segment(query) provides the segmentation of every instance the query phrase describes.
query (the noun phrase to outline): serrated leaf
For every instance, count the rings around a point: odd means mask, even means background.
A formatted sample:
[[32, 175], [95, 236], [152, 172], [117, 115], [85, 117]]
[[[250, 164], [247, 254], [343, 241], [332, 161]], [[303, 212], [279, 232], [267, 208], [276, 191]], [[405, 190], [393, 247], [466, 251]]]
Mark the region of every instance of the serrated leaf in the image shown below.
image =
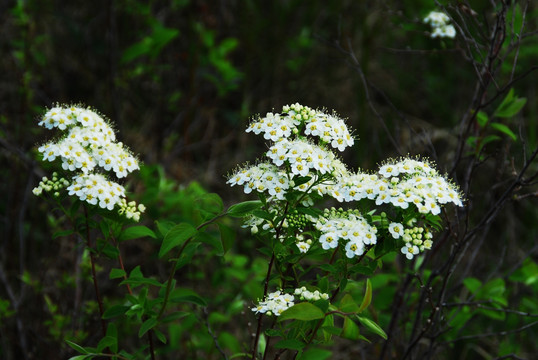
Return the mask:
[[279, 322], [290, 319], [306, 321], [314, 320], [318, 319], [322, 319], [325, 315], [321, 309], [316, 306], [312, 304], [307, 302], [296, 304], [283, 312], [278, 318]]
[[509, 127], [503, 124], [499, 123], [491, 123], [490, 126], [495, 129], [507, 135], [515, 141], [517, 140], [517, 136], [512, 131]]
[[378, 324], [371, 320], [365, 317], [357, 316], [357, 318], [361, 324], [368, 328], [371, 331], [376, 334], [380, 336], [384, 339], [387, 340], [387, 335], [384, 331]]
[[138, 336], [140, 338], [147, 332], [157, 325], [158, 321], [156, 318], [149, 318], [142, 324], [139, 330]]
[[366, 289], [365, 294], [362, 301], [361, 306], [360, 304], [358, 312], [361, 312], [367, 308], [371, 302], [372, 298], [372, 286], [370, 281], [368, 277], [366, 280]]
[[123, 241], [129, 240], [146, 237], [150, 237], [154, 239], [157, 238], [155, 234], [152, 230], [145, 226], [133, 226], [128, 228], [121, 232], [119, 238], [118, 236], [118, 241], [122, 242]]
[[227, 215], [231, 216], [232, 217], [243, 217], [250, 214], [255, 210], [261, 209], [262, 203], [260, 200], [253, 200], [251, 201], [247, 201], [232, 205], [227, 211]]
[[305, 343], [296, 339], [285, 339], [278, 341], [274, 346], [275, 348], [282, 349], [286, 349], [299, 350], [303, 349], [306, 345]]
[[158, 256], [161, 258], [174, 248], [183, 244], [187, 240], [195, 235], [198, 231], [193, 226], [187, 223], [180, 223], [169, 230], [166, 234], [163, 240]]

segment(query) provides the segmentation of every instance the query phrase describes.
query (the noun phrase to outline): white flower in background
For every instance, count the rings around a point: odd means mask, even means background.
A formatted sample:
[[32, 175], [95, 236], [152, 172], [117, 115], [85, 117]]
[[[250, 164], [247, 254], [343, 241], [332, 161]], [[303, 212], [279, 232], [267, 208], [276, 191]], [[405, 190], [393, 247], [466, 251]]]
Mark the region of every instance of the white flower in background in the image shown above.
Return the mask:
[[440, 12], [432, 11], [423, 19], [423, 22], [430, 25], [432, 29], [431, 38], [454, 38], [456, 35], [456, 31], [453, 25], [449, 24], [450, 18], [444, 13]]
[[259, 302], [257, 306], [253, 307], [251, 310], [257, 314], [262, 314], [279, 316], [286, 310], [295, 305], [295, 297], [297, 297], [301, 300], [305, 301], [314, 302], [320, 300], [329, 300], [329, 294], [320, 292], [319, 290], [310, 291], [303, 287], [292, 290], [291, 293], [286, 293], [282, 290], [270, 293], [266, 296], [264, 300]]
[[[53, 141], [39, 147], [38, 151], [43, 154], [43, 161], [55, 161], [58, 157], [62, 161], [61, 165], [64, 170], [75, 173], [67, 187], [69, 195], [76, 196], [81, 200], [108, 210], [113, 210], [116, 206], [122, 214], [137, 221], [145, 208], [125, 202], [125, 189], [120, 185], [107, 179], [102, 171], [114, 171], [116, 178], [122, 178], [132, 171], [139, 169], [138, 161], [121, 142], [115, 142], [116, 138], [112, 129], [101, 116], [89, 109], [75, 106], [67, 107], [61, 107], [57, 106], [47, 111], [38, 124], [48, 129], [56, 128], [66, 133], [64, 137], [55, 142]], [[42, 190], [38, 189], [34, 192], [41, 194]]]
[[280, 316], [283, 312], [294, 305], [294, 296], [289, 294], [282, 293], [282, 291], [276, 291], [268, 294], [264, 301], [260, 301], [258, 305], [251, 310], [257, 314], [260, 313], [270, 315]]

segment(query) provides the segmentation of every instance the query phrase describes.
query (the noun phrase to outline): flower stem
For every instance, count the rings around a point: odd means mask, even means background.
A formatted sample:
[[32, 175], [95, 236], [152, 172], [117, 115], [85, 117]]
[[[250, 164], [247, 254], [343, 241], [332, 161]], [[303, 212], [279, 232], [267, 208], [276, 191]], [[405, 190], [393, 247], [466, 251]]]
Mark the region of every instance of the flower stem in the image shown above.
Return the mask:
[[104, 311], [103, 308], [103, 304], [98, 285], [95, 267], [95, 259], [93, 251], [90, 232], [88, 211], [86, 206], [84, 206], [84, 211], [86, 227], [86, 238], [87, 246], [89, 250], [90, 254], [90, 258], [92, 275], [93, 282], [100, 313], [100, 321], [103, 334], [103, 337], [106, 336], [106, 326], [105, 321], [103, 318]]

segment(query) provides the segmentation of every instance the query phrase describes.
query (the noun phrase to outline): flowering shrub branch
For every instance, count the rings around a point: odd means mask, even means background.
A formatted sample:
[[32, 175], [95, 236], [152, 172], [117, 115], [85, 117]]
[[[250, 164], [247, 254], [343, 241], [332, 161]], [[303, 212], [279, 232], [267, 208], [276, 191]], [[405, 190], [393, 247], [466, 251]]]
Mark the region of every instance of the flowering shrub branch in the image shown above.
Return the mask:
[[[241, 186], [246, 194], [256, 193], [263, 205], [262, 210], [253, 211], [246, 219], [245, 225], [263, 241], [266, 254], [270, 257], [262, 300], [252, 309], [258, 316], [258, 325], [252, 349], [252, 358], [256, 357], [263, 315], [279, 317], [279, 323], [298, 305], [293, 295], [300, 289], [307, 291], [301, 278], [309, 272], [300, 265], [307, 257], [324, 258], [325, 251], [331, 251], [331, 260], [323, 267], [328, 273], [317, 280], [326, 284], [311, 284], [319, 295], [313, 305], [301, 306], [318, 309], [305, 315], [294, 312], [293, 319], [306, 321], [325, 318], [326, 313], [338, 293], [345, 290], [345, 283], [350, 275], [348, 265], [368, 254], [374, 259], [397, 249], [410, 260], [424, 251], [432, 248], [433, 231], [440, 226], [440, 209], [449, 203], [462, 207], [461, 196], [457, 187], [438, 173], [428, 161], [410, 158], [388, 160], [380, 166], [377, 173], [351, 172], [333, 151], [343, 151], [354, 144], [354, 138], [342, 119], [336, 115], [297, 104], [282, 107], [282, 113], [269, 113], [252, 121], [246, 131], [259, 135], [272, 142], [263, 160], [258, 160], [255, 165], [244, 165], [229, 176], [228, 183], [232, 186]], [[270, 328], [268, 335], [284, 337], [281, 341], [292, 340], [297, 341], [291, 348], [301, 354], [317, 335], [320, 325], [319, 321], [312, 329], [306, 322], [304, 331], [310, 335], [293, 334], [289, 327]], [[312, 206], [329, 197], [341, 203], [361, 203], [360, 208], [338, 209], [333, 208], [322, 211]], [[361, 317], [358, 321], [381, 334], [382, 330], [374, 323]], [[269, 292], [269, 279], [280, 286], [280, 290]], [[335, 267], [333, 263], [340, 251], [343, 256]], [[336, 280], [337, 286], [330, 286], [330, 278]], [[272, 276], [273, 268], [278, 271], [278, 276]], [[347, 314], [346, 310], [329, 314]], [[286, 348], [280, 341], [275, 347]], [[333, 287], [332, 296], [325, 293]], [[349, 327], [349, 316], [344, 315]], [[263, 351], [265, 359], [267, 347]]]

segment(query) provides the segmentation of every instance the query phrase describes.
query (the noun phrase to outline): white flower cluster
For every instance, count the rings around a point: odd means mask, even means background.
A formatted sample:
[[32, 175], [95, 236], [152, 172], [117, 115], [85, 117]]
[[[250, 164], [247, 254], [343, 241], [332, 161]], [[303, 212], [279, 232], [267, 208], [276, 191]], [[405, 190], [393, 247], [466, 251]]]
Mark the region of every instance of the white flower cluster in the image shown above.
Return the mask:
[[308, 290], [303, 285], [303, 287], [295, 289], [294, 294], [294, 295], [298, 296], [301, 300], [312, 301], [317, 301], [321, 299], [326, 300], [330, 299], [329, 298], [329, 294], [325, 293], [321, 293], [318, 289], [312, 292]]
[[381, 166], [378, 171], [379, 176], [369, 174], [359, 173], [350, 175], [342, 185], [339, 191], [340, 197], [334, 197], [341, 201], [356, 201], [367, 198], [375, 201], [376, 205], [389, 204], [406, 210], [410, 204], [414, 204], [420, 213], [430, 213], [437, 216], [441, 210], [441, 206], [450, 202], [462, 207], [461, 197], [456, 187], [442, 176], [427, 162], [409, 158], [404, 158], [399, 161], [390, 161]]
[[321, 299], [325, 300], [329, 300], [329, 295], [325, 293], [322, 293], [317, 290], [312, 292], [307, 290], [305, 286], [292, 291], [294, 295], [286, 293], [281, 290], [268, 294], [264, 301], [260, 301], [258, 305], [250, 309], [257, 314], [261, 313], [262, 314], [279, 316], [287, 309], [295, 305], [295, 296], [298, 296], [300, 300], [305, 300], [311, 302], [317, 301]]
[[[330, 184], [320, 181], [320, 179], [339, 178], [348, 173], [346, 167], [326, 145], [342, 151], [347, 147], [353, 145], [354, 141], [344, 122], [335, 116], [297, 104], [282, 107], [282, 114], [269, 113], [264, 117], [252, 122], [246, 131], [264, 135], [264, 138], [274, 142], [265, 155], [271, 162], [263, 162], [256, 165], [240, 169], [230, 176], [227, 183], [231, 185], [243, 185], [245, 194], [253, 191], [270, 193], [271, 199], [283, 200], [290, 187], [307, 192], [316, 191], [319, 195], [331, 194], [333, 189]], [[312, 178], [307, 182], [295, 186], [293, 179], [299, 176]], [[315, 138], [319, 140], [319, 145], [314, 142]], [[306, 203], [310, 200], [305, 196]]]
[[[227, 184], [242, 186], [245, 193], [256, 192], [266, 194], [268, 203], [289, 199], [286, 195], [294, 190], [306, 193], [295, 197], [306, 207], [312, 206], [316, 198], [327, 195], [341, 202], [359, 201], [365, 199], [373, 200], [377, 206], [387, 205], [403, 210], [410, 208], [418, 213], [438, 215], [448, 202], [462, 207], [462, 200], [457, 188], [443, 177], [426, 161], [410, 158], [390, 160], [381, 165], [376, 173], [350, 172], [332, 151], [337, 150], [342, 151], [347, 147], [353, 145], [354, 141], [343, 121], [335, 116], [297, 104], [285, 106], [280, 114], [269, 113], [257, 119], [250, 124], [247, 131], [260, 135], [273, 142], [265, 154], [267, 160], [253, 166], [247, 165], [234, 172], [228, 179]], [[304, 240], [303, 229], [312, 223], [321, 234], [319, 241], [324, 250], [335, 249], [341, 242], [348, 258], [363, 255], [368, 248], [377, 243], [377, 228], [369, 224], [359, 212], [330, 209], [318, 218], [310, 216], [306, 218], [289, 212], [280, 224], [289, 231], [280, 233], [280, 241], [294, 237], [296, 245], [301, 253], [309, 252], [313, 239]], [[431, 247], [431, 237], [424, 240], [416, 239], [408, 241], [406, 230], [399, 222], [391, 222], [387, 232], [395, 239], [401, 239], [406, 243], [404, 255], [415, 254]], [[267, 220], [251, 216], [245, 224], [256, 234], [261, 226], [262, 230], [275, 232], [274, 225]], [[438, 27], [447, 22], [449, 17], [444, 18], [434, 14], [428, 22]], [[284, 210], [283, 205], [274, 215]]]
[[345, 245], [346, 257], [351, 258], [364, 254], [365, 246], [372, 245], [377, 243], [377, 228], [370, 225], [358, 210], [349, 210], [345, 211], [341, 209], [337, 210], [333, 208], [326, 209], [323, 216], [319, 217], [315, 226], [322, 234], [319, 239], [322, 248], [326, 250], [336, 248], [340, 239], [347, 240]]
[[442, 37], [450, 38], [454, 38], [456, 34], [456, 31], [453, 25], [449, 24], [450, 19], [446, 14], [441, 12], [432, 11], [422, 20], [426, 24], [430, 24], [432, 28], [431, 38], [444, 38]]
[[324, 143], [329, 144], [334, 148], [343, 151], [345, 148], [353, 145], [354, 140], [343, 120], [334, 115], [328, 114], [320, 110], [315, 110], [297, 103], [292, 105], [287, 105], [283, 107], [282, 114], [267, 113], [265, 117], [253, 121], [245, 132], [252, 132], [258, 135], [263, 133], [265, 139], [276, 141], [296, 135], [303, 129], [305, 135], [317, 137]]
[[268, 294], [264, 301], [259, 302], [257, 306], [251, 309], [257, 314], [260, 313], [270, 315], [280, 316], [283, 312], [294, 305], [294, 296], [289, 294], [283, 293], [279, 291]]
[[57, 158], [62, 159], [62, 169], [70, 171], [81, 171], [86, 174], [92, 171], [98, 166], [107, 171], [112, 170], [118, 178], [123, 178], [130, 172], [139, 169], [138, 162], [120, 142], [116, 143], [115, 134], [107, 123], [97, 114], [91, 110], [77, 107], [64, 108], [56, 107], [47, 112], [39, 124], [49, 129], [57, 128], [68, 132], [66, 136], [57, 142], [50, 142], [40, 147], [38, 151], [43, 154], [43, 160], [53, 161]]
[[[66, 132], [65, 136], [57, 141], [51, 141], [38, 148], [39, 152], [43, 154], [43, 160], [51, 162], [60, 159], [64, 170], [76, 173], [65, 187], [71, 196], [75, 195], [81, 200], [108, 210], [112, 210], [117, 206], [126, 217], [138, 221], [144, 205], [138, 207], [127, 204], [125, 198], [125, 189], [121, 185], [109, 180], [98, 171], [112, 171], [117, 178], [122, 178], [132, 171], [139, 169], [138, 161], [120, 142], [116, 142], [115, 133], [102, 117], [90, 109], [73, 106], [71, 107], [55, 107], [46, 112], [39, 124], [48, 129], [58, 129]], [[40, 194], [45, 188], [40, 185], [34, 190], [34, 194]]]
[[286, 190], [290, 188], [290, 182], [286, 173], [273, 164], [266, 162], [257, 165], [241, 169], [231, 176], [230, 177], [227, 183], [232, 185], [240, 185], [244, 186], [244, 192], [248, 194], [252, 192], [253, 190], [262, 193], [266, 192], [271, 196], [279, 200], [283, 200]]

